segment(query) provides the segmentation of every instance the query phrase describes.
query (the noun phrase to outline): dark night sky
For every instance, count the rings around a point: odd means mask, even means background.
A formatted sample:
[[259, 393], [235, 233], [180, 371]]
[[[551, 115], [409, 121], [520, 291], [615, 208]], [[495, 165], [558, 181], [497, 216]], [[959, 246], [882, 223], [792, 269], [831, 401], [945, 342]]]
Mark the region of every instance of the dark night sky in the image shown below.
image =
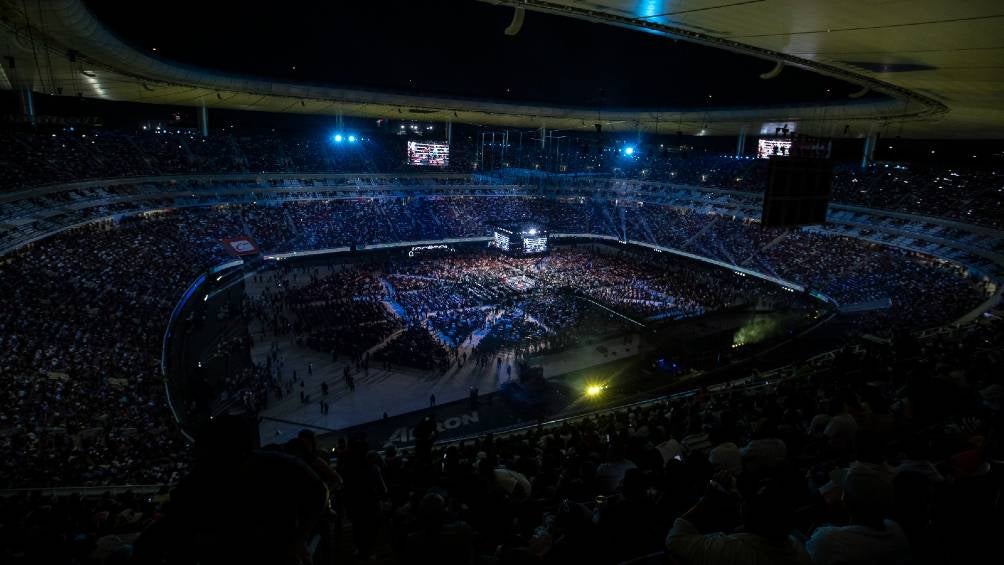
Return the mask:
[[757, 75], [772, 68], [769, 62], [627, 29], [528, 12], [521, 33], [512, 38], [503, 34], [513, 10], [471, 0], [267, 2], [267, 9], [250, 2], [158, 1], [128, 2], [88, 0], [89, 7], [121, 39], [157, 57], [205, 68], [252, 76], [342, 86], [487, 99], [540, 102], [589, 107], [706, 107], [710, 93], [714, 107], [819, 101], [827, 98], [826, 88], [832, 88], [832, 97], [843, 100], [858, 87], [789, 67], [778, 78], [763, 82]]

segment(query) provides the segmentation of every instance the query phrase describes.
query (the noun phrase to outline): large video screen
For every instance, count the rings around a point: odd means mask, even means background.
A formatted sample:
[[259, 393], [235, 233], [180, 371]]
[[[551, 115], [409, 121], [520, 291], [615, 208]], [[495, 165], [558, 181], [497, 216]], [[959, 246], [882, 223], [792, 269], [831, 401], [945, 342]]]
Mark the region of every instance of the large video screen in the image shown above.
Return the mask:
[[495, 231], [494, 234], [494, 240], [495, 246], [499, 249], [503, 251], [510, 251], [510, 237], [506, 234]]
[[773, 156], [788, 156], [792, 143], [790, 140], [773, 139], [758, 139], [758, 158], [769, 158]]
[[407, 141], [408, 163], [415, 166], [425, 166], [446, 167], [449, 163], [449, 145], [444, 142], [431, 142]]
[[523, 237], [523, 253], [528, 254], [545, 253], [547, 250], [547, 245], [548, 239], [546, 235], [542, 237]]

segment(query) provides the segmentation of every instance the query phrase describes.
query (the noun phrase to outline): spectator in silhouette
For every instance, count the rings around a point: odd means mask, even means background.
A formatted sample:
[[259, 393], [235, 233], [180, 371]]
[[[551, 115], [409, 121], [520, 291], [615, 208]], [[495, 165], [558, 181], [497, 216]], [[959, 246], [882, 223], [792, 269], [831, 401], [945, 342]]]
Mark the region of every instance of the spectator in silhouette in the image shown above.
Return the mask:
[[352, 522], [353, 534], [357, 558], [364, 559], [372, 555], [376, 545], [379, 524], [380, 502], [385, 496], [387, 491], [376, 454], [369, 451], [365, 436], [355, 435], [350, 440], [345, 456], [339, 460], [339, 470], [345, 481], [344, 498], [349, 517]]
[[295, 565], [309, 559], [306, 543], [327, 509], [327, 490], [315, 471], [300, 457], [277, 450], [253, 450], [255, 439], [254, 426], [235, 417], [219, 418], [200, 434], [196, 449], [196, 470], [172, 491], [170, 504], [163, 519], [145, 532], [136, 543], [136, 563], [218, 564], [253, 562]]
[[[670, 555], [682, 564], [728, 564], [739, 565], [796, 564], [803, 565], [809, 563], [809, 557], [800, 543], [789, 535], [793, 526], [793, 514], [798, 495], [796, 491], [804, 482], [799, 480], [797, 475], [776, 472], [767, 478], [746, 484], [740, 493], [733, 478], [728, 473], [719, 472], [711, 483], [707, 492], [697, 505], [675, 521], [666, 539], [666, 548]], [[736, 533], [723, 532], [737, 508], [740, 510], [743, 531]]]
[[620, 488], [621, 483], [627, 471], [637, 467], [634, 462], [626, 458], [624, 448], [618, 444], [612, 444], [607, 451], [607, 460], [598, 466], [596, 472], [596, 483], [600, 492], [605, 493], [611, 493]]
[[893, 491], [892, 474], [879, 466], [855, 461], [847, 471], [841, 482], [843, 493], [843, 502], [849, 516], [849, 524], [845, 526], [830, 526], [817, 528], [807, 543], [806, 547], [814, 565], [848, 565], [878, 563], [895, 565], [910, 562], [910, 550], [907, 538], [900, 526], [888, 518], [891, 514], [893, 503]]
[[452, 520], [447, 511], [446, 502], [443, 497], [435, 493], [427, 493], [421, 500], [418, 510], [418, 530], [407, 537], [406, 548], [408, 560], [417, 563], [434, 563], [448, 565], [463, 565], [475, 562], [475, 530], [461, 520]]
[[598, 529], [599, 536], [603, 541], [605, 561], [611, 563], [623, 561], [639, 555], [658, 551], [660, 547], [659, 539], [669, 525], [662, 517], [654, 502], [648, 495], [649, 481], [641, 469], [628, 469], [624, 476], [621, 495], [613, 498], [598, 507], [594, 514]]

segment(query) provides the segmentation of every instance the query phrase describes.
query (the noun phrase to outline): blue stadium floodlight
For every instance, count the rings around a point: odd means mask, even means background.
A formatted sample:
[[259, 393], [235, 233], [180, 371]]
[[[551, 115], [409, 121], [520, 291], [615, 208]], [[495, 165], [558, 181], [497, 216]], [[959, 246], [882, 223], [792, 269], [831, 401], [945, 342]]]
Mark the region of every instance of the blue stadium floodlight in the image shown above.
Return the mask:
[[352, 143], [356, 142], [356, 138], [354, 135], [350, 135], [348, 136], [348, 140], [351, 144]]
[[334, 142], [337, 143], [341, 143], [343, 140], [343, 136], [340, 134], [335, 134], [333, 137]]
[[632, 146], [626, 146], [624, 150], [624, 154], [628, 156], [630, 156], [634, 154], [635, 150], [636, 149]]

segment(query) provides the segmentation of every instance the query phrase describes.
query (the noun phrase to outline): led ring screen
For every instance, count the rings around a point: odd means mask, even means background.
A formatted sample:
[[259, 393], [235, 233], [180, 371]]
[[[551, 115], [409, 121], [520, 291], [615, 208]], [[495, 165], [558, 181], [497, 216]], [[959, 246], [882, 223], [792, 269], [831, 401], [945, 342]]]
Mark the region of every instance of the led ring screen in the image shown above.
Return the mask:
[[435, 142], [429, 142], [407, 141], [407, 147], [408, 161], [409, 165], [420, 166], [424, 166], [445, 167], [449, 165], [449, 146], [447, 143]]

